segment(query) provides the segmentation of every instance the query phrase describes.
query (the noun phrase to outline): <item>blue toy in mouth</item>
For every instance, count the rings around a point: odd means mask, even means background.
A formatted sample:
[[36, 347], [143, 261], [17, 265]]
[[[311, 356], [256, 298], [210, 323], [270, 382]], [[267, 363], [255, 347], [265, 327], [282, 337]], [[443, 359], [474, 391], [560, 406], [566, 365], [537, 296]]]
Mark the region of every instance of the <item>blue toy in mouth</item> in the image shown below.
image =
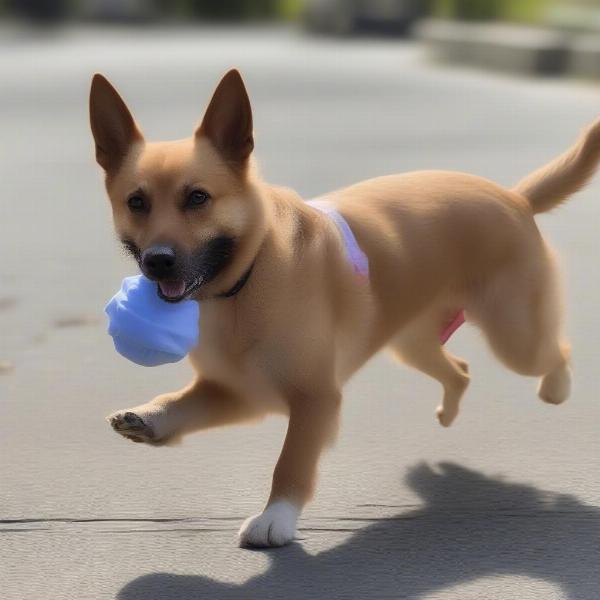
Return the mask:
[[199, 303], [193, 300], [184, 300], [177, 303], [170, 303], [160, 298], [157, 293], [157, 284], [141, 275], [124, 278], [120, 289], [104, 308], [109, 320], [108, 333], [112, 336], [115, 348], [122, 356], [142, 366], [154, 366], [180, 361], [199, 343]]

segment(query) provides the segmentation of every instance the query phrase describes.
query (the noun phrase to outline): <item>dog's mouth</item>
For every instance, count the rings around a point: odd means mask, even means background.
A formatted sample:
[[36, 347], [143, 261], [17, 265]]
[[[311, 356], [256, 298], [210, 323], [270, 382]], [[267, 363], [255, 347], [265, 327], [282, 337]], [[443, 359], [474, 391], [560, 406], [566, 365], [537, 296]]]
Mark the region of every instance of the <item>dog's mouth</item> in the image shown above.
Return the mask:
[[172, 303], [176, 303], [188, 298], [201, 286], [204, 281], [204, 276], [199, 276], [190, 281], [180, 280], [166, 280], [157, 282], [157, 293], [159, 297], [165, 301]]

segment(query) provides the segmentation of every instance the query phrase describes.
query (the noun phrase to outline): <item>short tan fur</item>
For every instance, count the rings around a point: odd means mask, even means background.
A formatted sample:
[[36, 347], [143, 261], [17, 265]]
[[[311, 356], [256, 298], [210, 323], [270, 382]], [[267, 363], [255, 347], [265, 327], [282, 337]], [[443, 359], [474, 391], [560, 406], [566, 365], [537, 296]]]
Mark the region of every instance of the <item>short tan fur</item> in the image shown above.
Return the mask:
[[[256, 419], [273, 412], [289, 416], [288, 432], [275, 471], [266, 509], [243, 524], [239, 537], [242, 545], [277, 546], [293, 539], [298, 514], [313, 493], [319, 455], [335, 439], [344, 382], [375, 353], [387, 345], [401, 360], [439, 381], [444, 393], [436, 418], [448, 427], [458, 414], [461, 397], [469, 384], [468, 364], [441, 346], [438, 335], [448, 319], [464, 307], [468, 321], [480, 327], [496, 356], [509, 368], [524, 375], [540, 377], [539, 395], [546, 403], [559, 404], [568, 397], [570, 385], [569, 350], [562, 333], [562, 299], [555, 261], [534, 220], [534, 214], [553, 208], [590, 180], [600, 158], [600, 120], [584, 132], [574, 147], [509, 190], [477, 176], [451, 172], [421, 171], [372, 179], [325, 195], [346, 219], [370, 262], [369, 281], [357, 277], [347, 259], [339, 232], [328, 217], [306, 205], [294, 191], [270, 185], [261, 179], [251, 156], [254, 145], [250, 104], [240, 73], [232, 69], [220, 82], [202, 121], [191, 138], [172, 142], [147, 142], [120, 96], [101, 74], [93, 78], [90, 101], [90, 113], [98, 163], [103, 167], [117, 233], [140, 252], [156, 244], [170, 245], [189, 261], [218, 238], [231, 241], [231, 255], [193, 294], [201, 303], [202, 344], [189, 355], [197, 375], [187, 387], [108, 417], [115, 431], [132, 440], [157, 445], [172, 443], [186, 434], [217, 426]], [[209, 200], [194, 210], [182, 209], [187, 192], [200, 189]], [[142, 193], [150, 208], [143, 214], [132, 213], [127, 198]], [[223, 298], [249, 271], [247, 282], [237, 294]]]

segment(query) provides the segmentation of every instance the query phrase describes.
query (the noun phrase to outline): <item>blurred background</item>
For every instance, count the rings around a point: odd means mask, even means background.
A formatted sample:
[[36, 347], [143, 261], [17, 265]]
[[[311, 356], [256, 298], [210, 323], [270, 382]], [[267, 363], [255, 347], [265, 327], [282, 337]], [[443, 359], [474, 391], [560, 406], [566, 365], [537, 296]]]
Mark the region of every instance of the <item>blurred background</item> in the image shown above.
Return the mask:
[[[291, 598], [518, 599], [593, 600], [600, 586], [596, 555], [600, 536], [600, 452], [598, 387], [600, 283], [598, 279], [599, 178], [562, 209], [538, 219], [542, 232], [559, 251], [567, 285], [567, 329], [574, 346], [575, 384], [572, 400], [558, 408], [543, 405], [535, 396], [535, 382], [506, 371], [491, 355], [476, 330], [466, 325], [450, 341], [451, 351], [470, 360], [473, 379], [456, 425], [442, 432], [433, 417], [440, 393], [437, 384], [379, 356], [347, 385], [342, 428], [336, 448], [323, 459], [320, 491], [300, 522], [301, 542], [277, 553], [245, 552], [235, 547], [235, 531], [244, 518], [261, 510], [285, 430], [283, 419], [195, 435], [176, 448], [154, 448], [128, 443], [111, 432], [103, 416], [184, 385], [192, 375], [186, 362], [154, 369], [139, 368], [117, 355], [105, 330], [103, 306], [135, 266], [120, 254], [89, 130], [87, 106], [91, 75], [100, 70], [118, 87], [149, 139], [172, 139], [191, 135], [221, 75], [233, 65], [242, 71], [253, 104], [257, 157], [265, 180], [294, 187], [306, 199], [371, 176], [427, 168], [473, 172], [508, 186], [571, 145], [580, 129], [600, 115], [600, 0], [224, 0], [212, 2], [187, 0], [0, 0], [0, 586], [3, 600], [30, 598], [74, 599]], [[437, 468], [442, 460], [456, 466]]]
[[594, 30], [600, 22], [598, 0], [334, 0], [224, 0], [217, 2], [199, 0], [1, 0], [0, 11], [4, 18], [23, 18], [35, 23], [49, 24], [67, 21], [91, 21], [145, 23], [167, 22], [176, 23], [207, 20], [238, 21], [275, 20], [302, 21], [311, 29], [340, 34], [348, 34], [369, 31], [396, 33], [405, 33], [415, 21], [427, 17], [434, 17], [472, 21], [502, 20], [515, 23], [542, 24], [571, 29]]

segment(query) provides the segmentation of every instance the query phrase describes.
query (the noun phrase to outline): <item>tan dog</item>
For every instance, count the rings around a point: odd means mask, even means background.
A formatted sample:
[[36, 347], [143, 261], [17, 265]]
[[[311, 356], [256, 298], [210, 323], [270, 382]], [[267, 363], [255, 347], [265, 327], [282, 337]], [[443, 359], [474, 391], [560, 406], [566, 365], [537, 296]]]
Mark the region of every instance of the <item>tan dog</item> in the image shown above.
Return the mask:
[[588, 181], [600, 157], [600, 121], [591, 127], [571, 150], [508, 190], [481, 178], [459, 173], [428, 171], [376, 178], [327, 195], [347, 220], [370, 262], [369, 280], [358, 278], [348, 261], [339, 231], [327, 216], [306, 205], [294, 191], [271, 186], [260, 179], [251, 160], [253, 139], [250, 103], [239, 72], [232, 70], [219, 83], [202, 122], [190, 140], [147, 143], [121, 97], [102, 75], [94, 76], [89, 107], [98, 163], [104, 168], [117, 232], [146, 275], [157, 282], [157, 293], [172, 303], [191, 296], [202, 302], [201, 321], [202, 343], [189, 355], [198, 375], [187, 387], [109, 417], [115, 431], [137, 442], [163, 445], [188, 433], [279, 412], [289, 416], [287, 436], [274, 473], [271, 493], [265, 511], [245, 521], [239, 533], [243, 545], [278, 546], [293, 540], [298, 514], [313, 492], [319, 454], [335, 438], [343, 384], [369, 358], [387, 344], [401, 360], [440, 381], [444, 398], [436, 414], [442, 425], [451, 425], [469, 381], [466, 363], [443, 349], [438, 337], [446, 321], [464, 307], [469, 320], [481, 328], [498, 358], [517, 373], [541, 377], [539, 395], [546, 403], [559, 404], [568, 397], [570, 385], [567, 344], [561, 338], [561, 298], [554, 261], [535, 224], [534, 214], [553, 208]]

